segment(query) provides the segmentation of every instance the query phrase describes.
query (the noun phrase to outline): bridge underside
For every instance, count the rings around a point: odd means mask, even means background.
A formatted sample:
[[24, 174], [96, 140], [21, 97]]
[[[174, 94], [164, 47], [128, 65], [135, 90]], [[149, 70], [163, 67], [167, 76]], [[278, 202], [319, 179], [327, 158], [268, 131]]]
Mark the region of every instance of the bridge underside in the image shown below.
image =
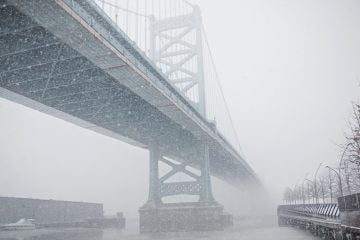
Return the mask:
[[[4, 97], [74, 123], [83, 127], [114, 137], [124, 140], [131, 144], [147, 148], [152, 143], [157, 143], [164, 155], [196, 167], [201, 165], [202, 155], [201, 146], [202, 139], [194, 135], [194, 131], [185, 127], [187, 119], [184, 123], [174, 121], [168, 114], [164, 114], [167, 108], [170, 113], [173, 106], [161, 105], [164, 101], [158, 97], [146, 92], [147, 85], [139, 85], [131, 86], [131, 80], [135, 83], [139, 76], [136, 71], [130, 68], [127, 62], [118, 58], [112, 54], [96, 54], [98, 47], [92, 44], [93, 38], [84, 35], [80, 44], [65, 40], [63, 36], [54, 34], [54, 29], [67, 27], [70, 35], [77, 31], [81, 38], [83, 29], [72, 17], [66, 15], [62, 9], [53, 9], [64, 15], [70, 20], [62, 22], [56, 22], [51, 17], [54, 13], [49, 14], [49, 25], [45, 27], [38, 23], [39, 21], [23, 13], [15, 3], [27, 4], [25, 2], [0, 0], [0, 96]], [[233, 184], [257, 184], [257, 180], [247, 168], [225, 151], [216, 143], [209, 141], [210, 148], [209, 157], [212, 174]], [[57, 5], [50, 1], [38, 1], [34, 2], [45, 5], [49, 4], [52, 9]], [[84, 55], [84, 49], [93, 49], [92, 59]], [[158, 105], [151, 104], [143, 98], [152, 98], [152, 103], [157, 101]]]
[[[0, 47], [0, 87], [16, 94], [20, 95], [69, 115], [83, 120], [89, 123], [86, 127], [90, 129], [100, 127], [121, 135], [133, 144], [146, 147], [150, 142], [166, 143], [165, 147], [172, 151], [177, 146], [184, 147], [190, 151], [195, 151], [192, 146], [196, 146], [196, 140], [188, 131], [184, 131], [180, 125], [174, 122], [162, 113], [87, 59], [69, 46], [11, 6], [0, 8]], [[124, 63], [123, 67], [125, 78], [128, 70]]]

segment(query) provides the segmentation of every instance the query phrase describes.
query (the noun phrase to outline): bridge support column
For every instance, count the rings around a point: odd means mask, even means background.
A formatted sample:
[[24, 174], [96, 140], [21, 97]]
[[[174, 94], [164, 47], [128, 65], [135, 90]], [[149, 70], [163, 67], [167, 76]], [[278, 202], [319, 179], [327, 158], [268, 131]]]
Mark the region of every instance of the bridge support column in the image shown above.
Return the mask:
[[159, 164], [159, 156], [160, 158], [158, 146], [154, 145], [152, 146], [151, 146], [149, 150], [150, 154], [149, 169], [149, 193], [148, 200], [146, 204], [149, 206], [151, 206], [155, 207], [159, 205], [160, 201], [158, 191], [159, 171], [158, 162]]
[[[201, 158], [199, 162], [200, 174], [196, 174], [187, 168], [186, 162], [176, 163], [170, 159], [162, 155], [157, 146], [151, 146], [149, 149], [150, 153], [149, 184], [149, 198], [145, 205], [139, 209], [140, 219], [140, 233], [157, 232], [184, 231], [202, 231], [221, 230], [226, 226], [232, 224], [232, 216], [223, 213], [223, 206], [215, 201], [212, 193], [211, 184], [209, 153], [209, 147], [205, 143], [201, 148]], [[199, 195], [199, 201], [195, 202], [163, 203], [161, 198], [180, 194], [191, 195]], [[194, 181], [172, 182], [167, 181], [179, 172], [183, 173], [194, 179]], [[159, 161], [168, 165], [173, 168], [169, 172], [160, 177], [159, 174]]]
[[202, 185], [202, 190], [200, 198], [201, 203], [202, 202], [214, 202], [215, 200], [213, 196], [211, 183], [210, 166], [209, 152], [209, 148], [208, 144], [205, 143], [203, 146], [203, 151], [204, 149], [203, 156], [202, 167], [201, 171]]

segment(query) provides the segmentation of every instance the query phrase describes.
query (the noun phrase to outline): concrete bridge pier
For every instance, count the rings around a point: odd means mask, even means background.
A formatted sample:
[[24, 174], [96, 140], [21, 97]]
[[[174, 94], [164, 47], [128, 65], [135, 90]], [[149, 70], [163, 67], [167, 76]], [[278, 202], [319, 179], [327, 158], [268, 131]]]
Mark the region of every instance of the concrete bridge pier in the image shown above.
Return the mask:
[[[212, 193], [210, 172], [209, 155], [209, 148], [207, 144], [203, 144], [203, 158], [201, 162], [200, 175], [196, 174], [187, 169], [187, 163], [175, 163], [162, 155], [157, 145], [150, 146], [149, 150], [150, 154], [149, 181], [149, 194], [148, 201], [139, 209], [140, 217], [140, 233], [161, 232], [186, 231], [201, 231], [222, 230], [227, 225], [232, 225], [232, 217], [223, 213], [223, 206], [215, 201]], [[161, 198], [180, 194], [191, 195], [199, 195], [199, 202], [177, 203], [163, 203]], [[193, 181], [175, 182], [168, 182], [166, 181], [179, 172], [184, 173], [194, 179]], [[173, 168], [170, 171], [161, 177], [159, 175], [159, 160]]]

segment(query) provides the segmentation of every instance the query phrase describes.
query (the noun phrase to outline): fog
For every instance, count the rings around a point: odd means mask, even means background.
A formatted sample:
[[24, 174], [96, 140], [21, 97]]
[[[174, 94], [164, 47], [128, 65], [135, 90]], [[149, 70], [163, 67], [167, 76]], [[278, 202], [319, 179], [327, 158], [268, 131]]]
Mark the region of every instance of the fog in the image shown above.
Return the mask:
[[[351, 101], [359, 101], [360, 65], [360, 2], [339, 0], [275, 0], [213, 1], [197, 0], [202, 11], [203, 19], [223, 88], [241, 144], [243, 154], [266, 187], [272, 198], [264, 199], [264, 204], [280, 202], [283, 189], [300, 181], [308, 171], [312, 175], [320, 161], [331, 166], [337, 163], [340, 153], [336, 143], [343, 142], [343, 132], [347, 130], [351, 111]], [[97, 202], [104, 203], [106, 215], [121, 211], [130, 217], [138, 217], [137, 209], [146, 202], [148, 191], [148, 152], [119, 141], [79, 127], [4, 99], [0, 99], [0, 196], [10, 196]], [[239, 215], [253, 211], [247, 205], [249, 195], [213, 178], [214, 195], [217, 201], [225, 205], [227, 211]]]
[[[80, 201], [86, 201], [104, 203], [105, 214], [113, 214], [121, 210], [130, 218], [138, 218], [138, 208], [146, 202], [148, 194], [148, 162], [149, 155], [148, 150], [135, 147], [77, 126], [11, 102], [7, 100], [1, 99], [1, 126], [1, 159], [0, 174], [3, 179], [0, 184], [1, 192], [3, 196], [29, 197], [33, 198]], [[216, 200], [226, 205], [226, 210], [235, 212], [239, 214], [250, 214], [251, 208], [238, 203], [244, 202], [249, 195], [213, 177], [214, 192]], [[175, 200], [184, 201], [180, 197]]]
[[258, 0], [256, 1], [223, 1], [222, 8], [216, 7], [216, 2], [201, 4], [203, 17], [226, 96], [234, 119], [243, 150], [249, 162], [272, 193], [279, 198], [285, 186], [292, 186], [303, 179], [306, 173], [313, 175], [320, 162], [330, 165], [336, 165], [342, 153], [336, 145], [344, 142], [343, 132], [347, 130], [351, 111], [351, 101], [359, 101], [360, 66], [359, 27], [360, 17], [359, 13], [360, 5], [358, 1], [319, 0], [291, 1], [274, 0], [274, 1]]

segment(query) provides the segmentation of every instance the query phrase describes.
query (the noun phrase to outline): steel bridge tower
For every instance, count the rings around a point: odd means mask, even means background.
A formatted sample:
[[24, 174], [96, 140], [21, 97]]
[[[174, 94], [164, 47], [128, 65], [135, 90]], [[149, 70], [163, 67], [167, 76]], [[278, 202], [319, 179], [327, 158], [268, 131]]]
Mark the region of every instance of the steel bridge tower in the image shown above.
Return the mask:
[[[196, 154], [199, 158], [198, 168], [200, 169], [200, 174], [193, 173], [186, 163], [173, 163], [167, 156], [163, 156], [160, 145], [155, 143], [149, 146], [150, 155], [149, 180], [149, 195], [147, 203], [139, 209], [140, 217], [140, 232], [147, 232], [193, 230], [221, 230], [232, 216], [223, 214], [223, 206], [215, 201], [212, 193], [209, 156], [210, 152], [209, 145], [205, 139], [199, 139], [199, 146], [195, 146]], [[189, 14], [159, 19], [150, 16], [150, 57], [185, 97], [189, 99], [202, 116], [206, 119], [206, 108], [204, 74], [202, 27], [200, 10], [197, 6], [193, 6], [193, 11]], [[199, 202], [163, 204], [162, 198], [182, 194], [199, 196]], [[182, 173], [190, 177], [193, 181], [169, 181], [178, 173]], [[171, 167], [171, 170], [161, 177], [159, 175], [159, 161]]]
[[204, 75], [203, 52], [202, 25], [200, 10], [198, 6], [193, 6], [193, 11], [189, 14], [156, 20], [155, 17], [150, 17], [150, 56], [155, 63], [160, 67], [168, 78], [193, 104], [202, 115], [206, 118], [206, 107], [205, 92]]

